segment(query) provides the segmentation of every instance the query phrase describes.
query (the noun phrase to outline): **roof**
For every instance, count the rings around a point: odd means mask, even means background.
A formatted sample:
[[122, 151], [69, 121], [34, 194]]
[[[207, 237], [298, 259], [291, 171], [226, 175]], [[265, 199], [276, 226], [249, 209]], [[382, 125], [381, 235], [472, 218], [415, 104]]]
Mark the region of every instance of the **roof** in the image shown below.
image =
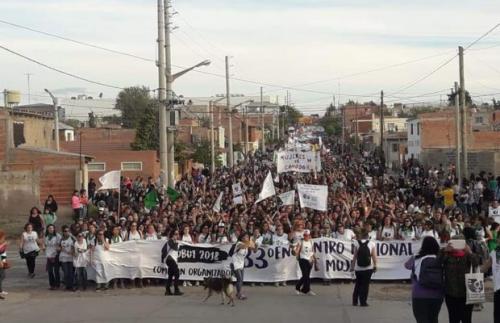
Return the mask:
[[45, 119], [54, 119], [53, 116], [50, 116], [46, 114], [39, 113], [26, 111], [12, 110], [9, 112], [14, 115], [18, 115], [23, 116], [33, 117]]
[[74, 130], [74, 127], [73, 127], [62, 122], [58, 122], [59, 131], [60, 130]]
[[[58, 151], [51, 149], [40, 147], [24, 146], [20, 146], [15, 149], [21, 150], [32, 151], [41, 153], [54, 154], [64, 156], [76, 157], [80, 158], [80, 154], [72, 153], [64, 151]], [[87, 159], [94, 159], [95, 157], [83, 154], [81, 156]]]

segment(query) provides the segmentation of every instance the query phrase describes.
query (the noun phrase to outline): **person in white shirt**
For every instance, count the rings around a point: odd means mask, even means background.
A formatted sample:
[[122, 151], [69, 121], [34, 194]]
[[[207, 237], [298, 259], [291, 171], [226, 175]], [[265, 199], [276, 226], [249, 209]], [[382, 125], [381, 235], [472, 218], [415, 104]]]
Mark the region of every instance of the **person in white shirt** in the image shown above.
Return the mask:
[[395, 225], [394, 225], [391, 217], [387, 216], [384, 219], [384, 224], [380, 230], [379, 233], [379, 240], [386, 241], [388, 241], [396, 239], [397, 231]]
[[63, 234], [60, 243], [60, 249], [59, 260], [64, 274], [64, 278], [65, 286], [66, 290], [73, 290], [74, 277], [73, 256], [74, 241], [70, 234], [70, 230], [68, 226], [62, 226]]
[[59, 233], [57, 233], [54, 225], [52, 224], [47, 226], [44, 244], [47, 261], [47, 270], [49, 278], [49, 282], [50, 290], [54, 290], [59, 289], [60, 285], [60, 267], [58, 253], [60, 249], [60, 245], [61, 237]]
[[493, 312], [493, 323], [500, 323], [500, 245], [496, 249], [491, 251], [489, 259], [485, 263], [481, 269], [481, 272], [488, 272], [489, 268], [492, 268], [493, 286], [494, 293], [493, 300], [494, 305]]
[[141, 232], [137, 230], [137, 222], [132, 222], [129, 231], [128, 229], [127, 239], [125, 240], [131, 241], [135, 241], [142, 240], [143, 237]]
[[339, 223], [337, 227], [337, 231], [332, 233], [332, 237], [335, 239], [346, 241], [351, 241], [356, 238], [356, 236], [354, 232], [351, 229], [345, 228], [343, 224], [341, 223]]
[[429, 236], [434, 237], [439, 243], [439, 234], [435, 231], [433, 222], [431, 220], [427, 220], [424, 224], [423, 230], [422, 231], [420, 235], [421, 240], [422, 239], [427, 236]]
[[35, 277], [34, 270], [35, 272], [36, 257], [38, 256], [40, 248], [39, 247], [39, 237], [37, 233], [33, 229], [33, 225], [29, 223], [24, 226], [24, 231], [21, 236], [21, 240], [20, 249], [24, 258], [25, 258], [28, 270], [28, 275], [31, 279]]
[[[272, 237], [273, 245], [278, 246], [287, 246], [290, 244], [287, 233], [284, 233], [284, 228], [283, 226], [280, 222], [276, 227], [276, 232], [274, 233]], [[275, 285], [277, 287], [281, 285], [282, 286], [286, 286], [286, 281], [281, 281], [283, 282], [276, 282]]]
[[296, 293], [297, 295], [304, 294], [313, 296], [316, 295], [310, 288], [310, 275], [313, 265], [316, 261], [314, 251], [314, 244], [311, 238], [310, 230], [306, 229], [304, 232], [304, 238], [301, 242], [296, 245], [295, 249], [295, 253], [297, 256], [302, 276], [295, 286]]
[[368, 240], [368, 235], [365, 229], [361, 229], [360, 236], [361, 240], [354, 241], [354, 253], [351, 265], [351, 271], [354, 271], [356, 279], [353, 295], [353, 306], [357, 306], [359, 301], [360, 306], [368, 306], [367, 300], [369, 291], [369, 286], [372, 274], [376, 271], [377, 266], [376, 245], [374, 241]]
[[244, 271], [245, 259], [250, 249], [251, 250], [255, 250], [255, 245], [247, 233], [242, 233], [238, 239], [238, 241], [234, 247], [234, 250], [231, 256], [231, 269], [233, 273], [236, 278], [237, 299], [244, 300], [248, 298], [242, 293], [243, 282], [244, 280]]
[[144, 234], [144, 239], [150, 241], [158, 240], [158, 235], [153, 224], [149, 224], [147, 227], [147, 230], [145, 236]]
[[78, 233], [77, 238], [74, 244], [74, 248], [73, 263], [75, 270], [76, 278], [75, 276], [76, 285], [73, 290], [79, 289], [85, 291], [87, 287], [87, 273], [86, 268], [88, 264], [89, 259], [88, 252], [88, 246], [83, 233]]
[[495, 222], [500, 223], [500, 203], [496, 200], [494, 200], [491, 204], [488, 209], [488, 216], [494, 219]]
[[206, 225], [203, 225], [201, 232], [198, 236], [197, 242], [200, 243], [210, 243], [212, 242], [211, 237], [211, 235], [209, 231], [209, 226], [205, 224]]
[[412, 222], [410, 218], [406, 218], [403, 223], [399, 230], [399, 236], [401, 240], [407, 241], [411, 241], [416, 240], [416, 232], [415, 228], [412, 224]]

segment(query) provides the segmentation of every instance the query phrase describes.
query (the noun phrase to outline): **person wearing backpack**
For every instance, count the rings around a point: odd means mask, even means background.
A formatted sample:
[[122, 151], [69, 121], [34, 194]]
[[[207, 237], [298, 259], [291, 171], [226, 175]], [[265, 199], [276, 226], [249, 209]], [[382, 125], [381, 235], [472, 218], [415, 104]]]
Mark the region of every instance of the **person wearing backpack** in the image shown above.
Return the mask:
[[405, 268], [412, 271], [411, 275], [412, 287], [412, 305], [413, 313], [417, 323], [437, 323], [444, 297], [444, 280], [443, 269], [441, 264], [437, 257], [439, 253], [440, 247], [435, 238], [428, 236], [423, 239], [421, 247], [417, 255], [410, 258], [405, 264]]
[[357, 306], [359, 301], [360, 306], [364, 307], [368, 306], [367, 300], [369, 291], [369, 286], [372, 274], [376, 271], [377, 266], [376, 247], [376, 243], [368, 239], [368, 232], [363, 228], [360, 233], [361, 240], [354, 240], [354, 245], [355, 249], [351, 266], [351, 271], [354, 271], [356, 279], [353, 294], [353, 306]]

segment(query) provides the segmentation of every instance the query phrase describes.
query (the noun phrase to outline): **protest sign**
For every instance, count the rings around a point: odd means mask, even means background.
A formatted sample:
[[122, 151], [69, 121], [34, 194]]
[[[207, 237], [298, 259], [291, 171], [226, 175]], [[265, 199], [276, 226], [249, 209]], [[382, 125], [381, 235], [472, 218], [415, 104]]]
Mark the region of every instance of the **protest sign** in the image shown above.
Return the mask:
[[321, 211], [326, 211], [327, 207], [328, 189], [326, 185], [297, 184], [298, 191], [301, 208], [306, 208], [306, 207]]

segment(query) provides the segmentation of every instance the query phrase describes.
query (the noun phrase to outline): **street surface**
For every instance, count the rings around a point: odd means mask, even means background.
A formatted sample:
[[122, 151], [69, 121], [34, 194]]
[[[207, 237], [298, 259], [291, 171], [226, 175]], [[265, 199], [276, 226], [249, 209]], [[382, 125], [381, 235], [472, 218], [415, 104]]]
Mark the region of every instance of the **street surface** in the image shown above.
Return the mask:
[[[6, 301], [0, 301], [0, 323], [48, 322], [87, 323], [112, 322], [127, 323], [138, 322], [142, 323], [171, 322], [236, 322], [240, 323], [273, 322], [324, 322], [355, 323], [359, 322], [386, 323], [414, 322], [410, 301], [410, 285], [402, 283], [373, 283], [371, 288], [368, 308], [351, 307], [351, 294], [353, 285], [349, 283], [336, 283], [330, 286], [312, 285], [318, 296], [296, 296], [292, 284], [286, 287], [262, 286], [251, 287], [245, 285], [245, 292], [249, 298], [245, 301], [236, 301], [236, 307], [220, 306], [220, 295], [213, 295], [206, 303], [202, 303], [205, 293], [202, 287], [192, 287], [182, 288], [186, 295], [179, 297], [165, 297], [163, 287], [149, 287], [142, 289], [120, 289], [97, 293], [91, 288], [84, 292], [49, 291], [42, 258], [37, 260], [37, 277], [33, 279], [26, 279], [26, 269], [20, 260], [12, 259], [14, 266], [8, 273], [5, 283], [5, 288], [9, 293]], [[473, 313], [473, 323], [492, 323], [492, 302], [487, 302], [483, 311]], [[448, 322], [446, 306], [443, 305], [439, 322]]]

